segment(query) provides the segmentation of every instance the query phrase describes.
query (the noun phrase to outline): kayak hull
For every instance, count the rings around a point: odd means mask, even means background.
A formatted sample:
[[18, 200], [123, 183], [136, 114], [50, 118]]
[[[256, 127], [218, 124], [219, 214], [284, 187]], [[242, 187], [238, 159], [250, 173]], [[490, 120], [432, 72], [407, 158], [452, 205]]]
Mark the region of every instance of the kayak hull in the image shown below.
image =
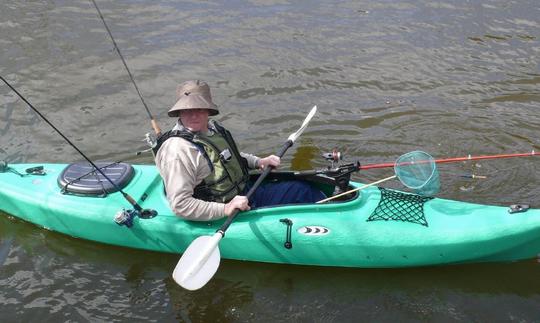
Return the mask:
[[[382, 191], [370, 186], [350, 200], [323, 204], [290, 205], [257, 209], [242, 213], [229, 228], [219, 246], [222, 258], [253, 261], [291, 264], [375, 268], [409, 267], [477, 262], [512, 261], [537, 257], [540, 252], [540, 210], [530, 209], [526, 212], [510, 214], [507, 207], [476, 204], [436, 198], [427, 201], [422, 205], [425, 224], [409, 222], [398, 216], [398, 220], [375, 220], [371, 217], [381, 202]], [[133, 165], [135, 175], [123, 190], [136, 199], [141, 207], [157, 210], [158, 216], [147, 219], [135, 217], [131, 228], [114, 223], [115, 214], [123, 209], [132, 208], [119, 192], [108, 194], [105, 198], [63, 194], [56, 179], [67, 164], [43, 164], [46, 175], [20, 176], [12, 172], [0, 173], [0, 210], [41, 227], [78, 238], [126, 247], [172, 253], [182, 253], [196, 237], [211, 235], [220, 227], [224, 220], [209, 222], [187, 221], [173, 214], [168, 206], [160, 176], [153, 165]], [[10, 166], [22, 174], [26, 168], [39, 166], [35, 164], [19, 164]], [[287, 234], [287, 222], [291, 223], [290, 239]], [[351, 187], [360, 187], [360, 183], [351, 182]], [[285, 242], [291, 242], [292, 248], [285, 247]], [[389, 210], [395, 214], [404, 210]]]

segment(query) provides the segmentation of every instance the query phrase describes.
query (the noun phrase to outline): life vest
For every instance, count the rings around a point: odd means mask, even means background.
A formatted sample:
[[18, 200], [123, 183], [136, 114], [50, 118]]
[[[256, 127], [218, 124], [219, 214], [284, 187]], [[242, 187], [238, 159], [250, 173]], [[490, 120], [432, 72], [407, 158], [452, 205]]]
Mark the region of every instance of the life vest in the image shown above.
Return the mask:
[[157, 140], [157, 144], [153, 149], [155, 154], [166, 140], [173, 137], [180, 137], [190, 142], [198, 148], [208, 162], [211, 172], [200, 184], [195, 187], [193, 197], [207, 201], [226, 203], [230, 201], [234, 196], [243, 194], [245, 186], [249, 178], [249, 172], [246, 159], [242, 157], [234, 141], [230, 132], [213, 120], [209, 121], [209, 129], [215, 131], [212, 136], [201, 135], [190, 131], [186, 129], [178, 130], [171, 130], [164, 133]]

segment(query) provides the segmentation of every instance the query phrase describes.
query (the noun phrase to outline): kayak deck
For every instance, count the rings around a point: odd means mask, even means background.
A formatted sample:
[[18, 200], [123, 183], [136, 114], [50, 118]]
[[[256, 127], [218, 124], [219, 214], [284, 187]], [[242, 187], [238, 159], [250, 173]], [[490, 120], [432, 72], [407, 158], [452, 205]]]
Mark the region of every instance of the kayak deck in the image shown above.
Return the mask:
[[[349, 199], [322, 204], [288, 205], [255, 209], [239, 215], [220, 244], [221, 255], [225, 258], [243, 260], [293, 264], [356, 267], [403, 267], [491, 261], [509, 261], [536, 257], [540, 250], [540, 210], [530, 209], [526, 212], [510, 214], [507, 207], [476, 204], [436, 198], [407, 203], [400, 200], [418, 197], [412, 194], [370, 187]], [[161, 178], [154, 165], [133, 165], [134, 174], [123, 190], [135, 198], [141, 207], [155, 209], [159, 215], [151, 219], [134, 218], [133, 227], [119, 226], [114, 221], [115, 214], [124, 208], [131, 209], [130, 205], [118, 191], [102, 197], [91, 197], [63, 193], [56, 179], [68, 165], [62, 164], [43, 164], [46, 175], [20, 176], [12, 172], [0, 173], [0, 210], [39, 226], [75, 237], [114, 245], [165, 252], [180, 253], [198, 236], [213, 234], [224, 221], [204, 222], [187, 221], [173, 214], [168, 206]], [[312, 179], [316, 185], [332, 190], [331, 181], [320, 176]], [[39, 164], [20, 164], [11, 166], [20, 173]], [[423, 212], [415, 221], [408, 220], [411, 207]], [[360, 183], [350, 182], [351, 187], [360, 187]], [[291, 176], [291, 173], [284, 173], [282, 177]], [[293, 247], [285, 248], [286, 241]], [[290, 225], [291, 235], [286, 237]], [[382, 204], [387, 204], [381, 213]]]

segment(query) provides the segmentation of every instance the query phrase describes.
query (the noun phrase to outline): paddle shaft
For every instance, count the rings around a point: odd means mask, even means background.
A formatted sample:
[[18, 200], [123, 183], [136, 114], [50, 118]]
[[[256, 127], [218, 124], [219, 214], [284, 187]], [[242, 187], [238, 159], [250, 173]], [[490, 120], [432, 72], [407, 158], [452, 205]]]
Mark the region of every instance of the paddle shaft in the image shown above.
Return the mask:
[[[256, 190], [271, 171], [274, 167], [267, 166], [250, 189], [246, 195], [248, 199], [253, 195]], [[224, 237], [225, 232], [236, 217], [240, 210], [236, 209], [233, 212], [216, 232], [221, 233]], [[277, 155], [280, 159], [285, 153], [293, 144], [293, 140], [287, 140], [279, 151]]]
[[120, 192], [129, 203], [138, 211], [143, 211], [141, 207], [137, 203], [130, 195], [126, 193], [117, 185], [98, 167], [80, 150], [57, 128], [43, 115], [21, 94], [6, 80], [0, 75], [0, 79], [15, 93], [37, 114], [50, 126], [72, 147], [88, 162], [109, 182], [111, 183], [116, 190]]
[[[452, 158], [438, 159], [435, 160], [435, 163], [447, 163], [467, 161], [485, 160], [494, 159], [506, 158], [525, 157], [536, 156], [540, 155], [540, 152], [537, 152], [533, 151], [526, 153], [505, 154], [493, 155], [470, 156]], [[359, 170], [375, 169], [380, 168], [387, 168], [394, 167], [396, 163], [382, 163], [378, 164], [374, 164], [360, 165]], [[418, 161], [415, 163], [420, 163], [423, 161]], [[405, 165], [408, 163], [403, 163], [401, 165]]]

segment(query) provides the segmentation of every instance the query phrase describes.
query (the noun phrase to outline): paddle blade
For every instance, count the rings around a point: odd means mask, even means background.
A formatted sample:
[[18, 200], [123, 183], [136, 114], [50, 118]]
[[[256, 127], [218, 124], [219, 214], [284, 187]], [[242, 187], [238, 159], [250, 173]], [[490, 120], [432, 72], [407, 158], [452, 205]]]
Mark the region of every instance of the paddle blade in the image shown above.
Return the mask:
[[217, 233], [212, 236], [202, 236], [195, 239], [185, 251], [176, 266], [173, 272], [173, 278], [177, 284], [186, 289], [191, 290], [197, 290], [204, 286], [214, 275], [219, 267], [220, 259], [220, 254], [218, 244], [222, 237], [221, 233]]
[[293, 143], [295, 142], [298, 137], [302, 134], [313, 117], [317, 111], [317, 106], [313, 106], [308, 115], [305, 119], [301, 126], [296, 132], [292, 134], [288, 137], [288, 141], [290, 141]]

